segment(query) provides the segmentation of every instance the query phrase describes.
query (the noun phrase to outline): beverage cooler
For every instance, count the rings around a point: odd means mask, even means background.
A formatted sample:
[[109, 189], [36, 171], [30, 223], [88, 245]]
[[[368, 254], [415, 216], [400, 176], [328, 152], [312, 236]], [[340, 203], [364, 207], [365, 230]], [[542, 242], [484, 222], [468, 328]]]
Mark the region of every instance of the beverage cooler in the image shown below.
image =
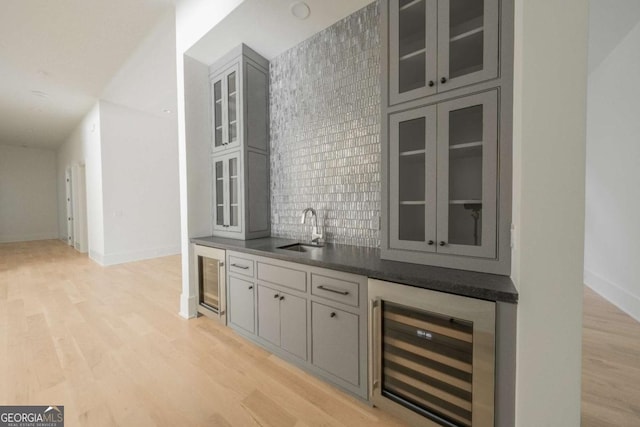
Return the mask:
[[369, 283], [370, 323], [370, 370], [371, 398], [374, 405], [394, 413], [415, 426], [494, 427], [495, 341], [495, 303], [371, 279]]
[[196, 277], [197, 289], [198, 313], [218, 320], [226, 325], [226, 297], [225, 274], [225, 257], [226, 251], [199, 245], [194, 245], [194, 255], [196, 258]]

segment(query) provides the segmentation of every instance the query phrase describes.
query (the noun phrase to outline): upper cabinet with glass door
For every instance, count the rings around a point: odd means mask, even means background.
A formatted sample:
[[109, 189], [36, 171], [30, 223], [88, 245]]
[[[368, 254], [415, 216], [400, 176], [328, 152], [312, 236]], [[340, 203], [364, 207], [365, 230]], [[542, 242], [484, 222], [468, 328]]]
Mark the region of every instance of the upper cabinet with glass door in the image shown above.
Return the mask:
[[213, 78], [211, 83], [212, 103], [212, 110], [213, 114], [212, 121], [213, 152], [233, 148], [237, 148], [239, 144], [239, 134], [238, 130], [240, 126], [239, 120], [241, 116], [238, 111], [241, 107], [241, 100], [240, 85], [238, 84], [239, 74], [239, 66], [236, 64]]
[[388, 8], [388, 42], [389, 104], [393, 105], [495, 78], [498, 74], [499, 28], [499, 0], [389, 0], [385, 3]]
[[269, 62], [243, 43], [209, 67], [211, 106], [212, 153], [211, 158], [213, 235], [244, 240], [270, 235], [269, 180]]

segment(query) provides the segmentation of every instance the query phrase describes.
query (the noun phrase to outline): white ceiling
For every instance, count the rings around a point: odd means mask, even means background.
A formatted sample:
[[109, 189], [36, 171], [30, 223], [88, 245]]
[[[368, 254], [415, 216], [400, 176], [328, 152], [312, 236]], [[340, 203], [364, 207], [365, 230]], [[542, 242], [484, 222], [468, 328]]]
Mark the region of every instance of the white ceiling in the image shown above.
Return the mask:
[[636, 0], [590, 0], [589, 43], [589, 72], [593, 71], [611, 52], [640, 21], [640, 1]]
[[57, 148], [71, 132], [94, 103], [115, 74], [160, 18], [174, 6], [171, 0], [3, 0], [0, 22], [0, 145], [15, 145], [48, 148]]
[[188, 51], [188, 55], [206, 64], [210, 64], [241, 43], [244, 43], [269, 60], [313, 35], [372, 2], [374, 0], [306, 0], [311, 12], [308, 18], [303, 20], [294, 17], [290, 11], [290, 6], [298, 1], [288, 0], [245, 0]]

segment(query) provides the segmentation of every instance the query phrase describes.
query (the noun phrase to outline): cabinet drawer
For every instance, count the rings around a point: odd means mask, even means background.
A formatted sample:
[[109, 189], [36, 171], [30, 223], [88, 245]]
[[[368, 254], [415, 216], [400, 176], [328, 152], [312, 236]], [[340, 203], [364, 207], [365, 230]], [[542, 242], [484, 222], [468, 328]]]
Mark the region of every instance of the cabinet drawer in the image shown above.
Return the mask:
[[314, 302], [312, 306], [312, 363], [323, 370], [352, 384], [358, 386], [359, 382], [359, 316]]
[[359, 284], [357, 283], [318, 274], [312, 273], [311, 278], [312, 294], [318, 296], [331, 300], [353, 306], [357, 307], [359, 304]]
[[254, 261], [252, 260], [234, 256], [229, 256], [229, 271], [235, 273], [250, 277], [254, 277]]
[[259, 279], [268, 282], [286, 287], [297, 290], [302, 292], [306, 292], [306, 272], [268, 264], [262, 262], [258, 262], [257, 265], [258, 270], [257, 274]]

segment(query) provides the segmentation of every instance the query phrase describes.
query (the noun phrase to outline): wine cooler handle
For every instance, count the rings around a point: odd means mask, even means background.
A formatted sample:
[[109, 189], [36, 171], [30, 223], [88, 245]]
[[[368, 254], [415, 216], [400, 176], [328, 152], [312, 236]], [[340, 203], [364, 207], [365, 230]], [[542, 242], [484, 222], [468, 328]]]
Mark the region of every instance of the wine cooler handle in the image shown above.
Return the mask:
[[376, 389], [380, 387], [380, 365], [381, 361], [380, 357], [381, 337], [381, 331], [379, 331], [380, 321], [380, 308], [381, 302], [378, 298], [377, 300], [370, 300], [370, 304], [369, 311], [370, 315], [369, 342], [370, 347], [369, 352], [370, 362], [369, 360], [370, 382], [371, 389], [370, 392], [370, 398], [374, 395]]

